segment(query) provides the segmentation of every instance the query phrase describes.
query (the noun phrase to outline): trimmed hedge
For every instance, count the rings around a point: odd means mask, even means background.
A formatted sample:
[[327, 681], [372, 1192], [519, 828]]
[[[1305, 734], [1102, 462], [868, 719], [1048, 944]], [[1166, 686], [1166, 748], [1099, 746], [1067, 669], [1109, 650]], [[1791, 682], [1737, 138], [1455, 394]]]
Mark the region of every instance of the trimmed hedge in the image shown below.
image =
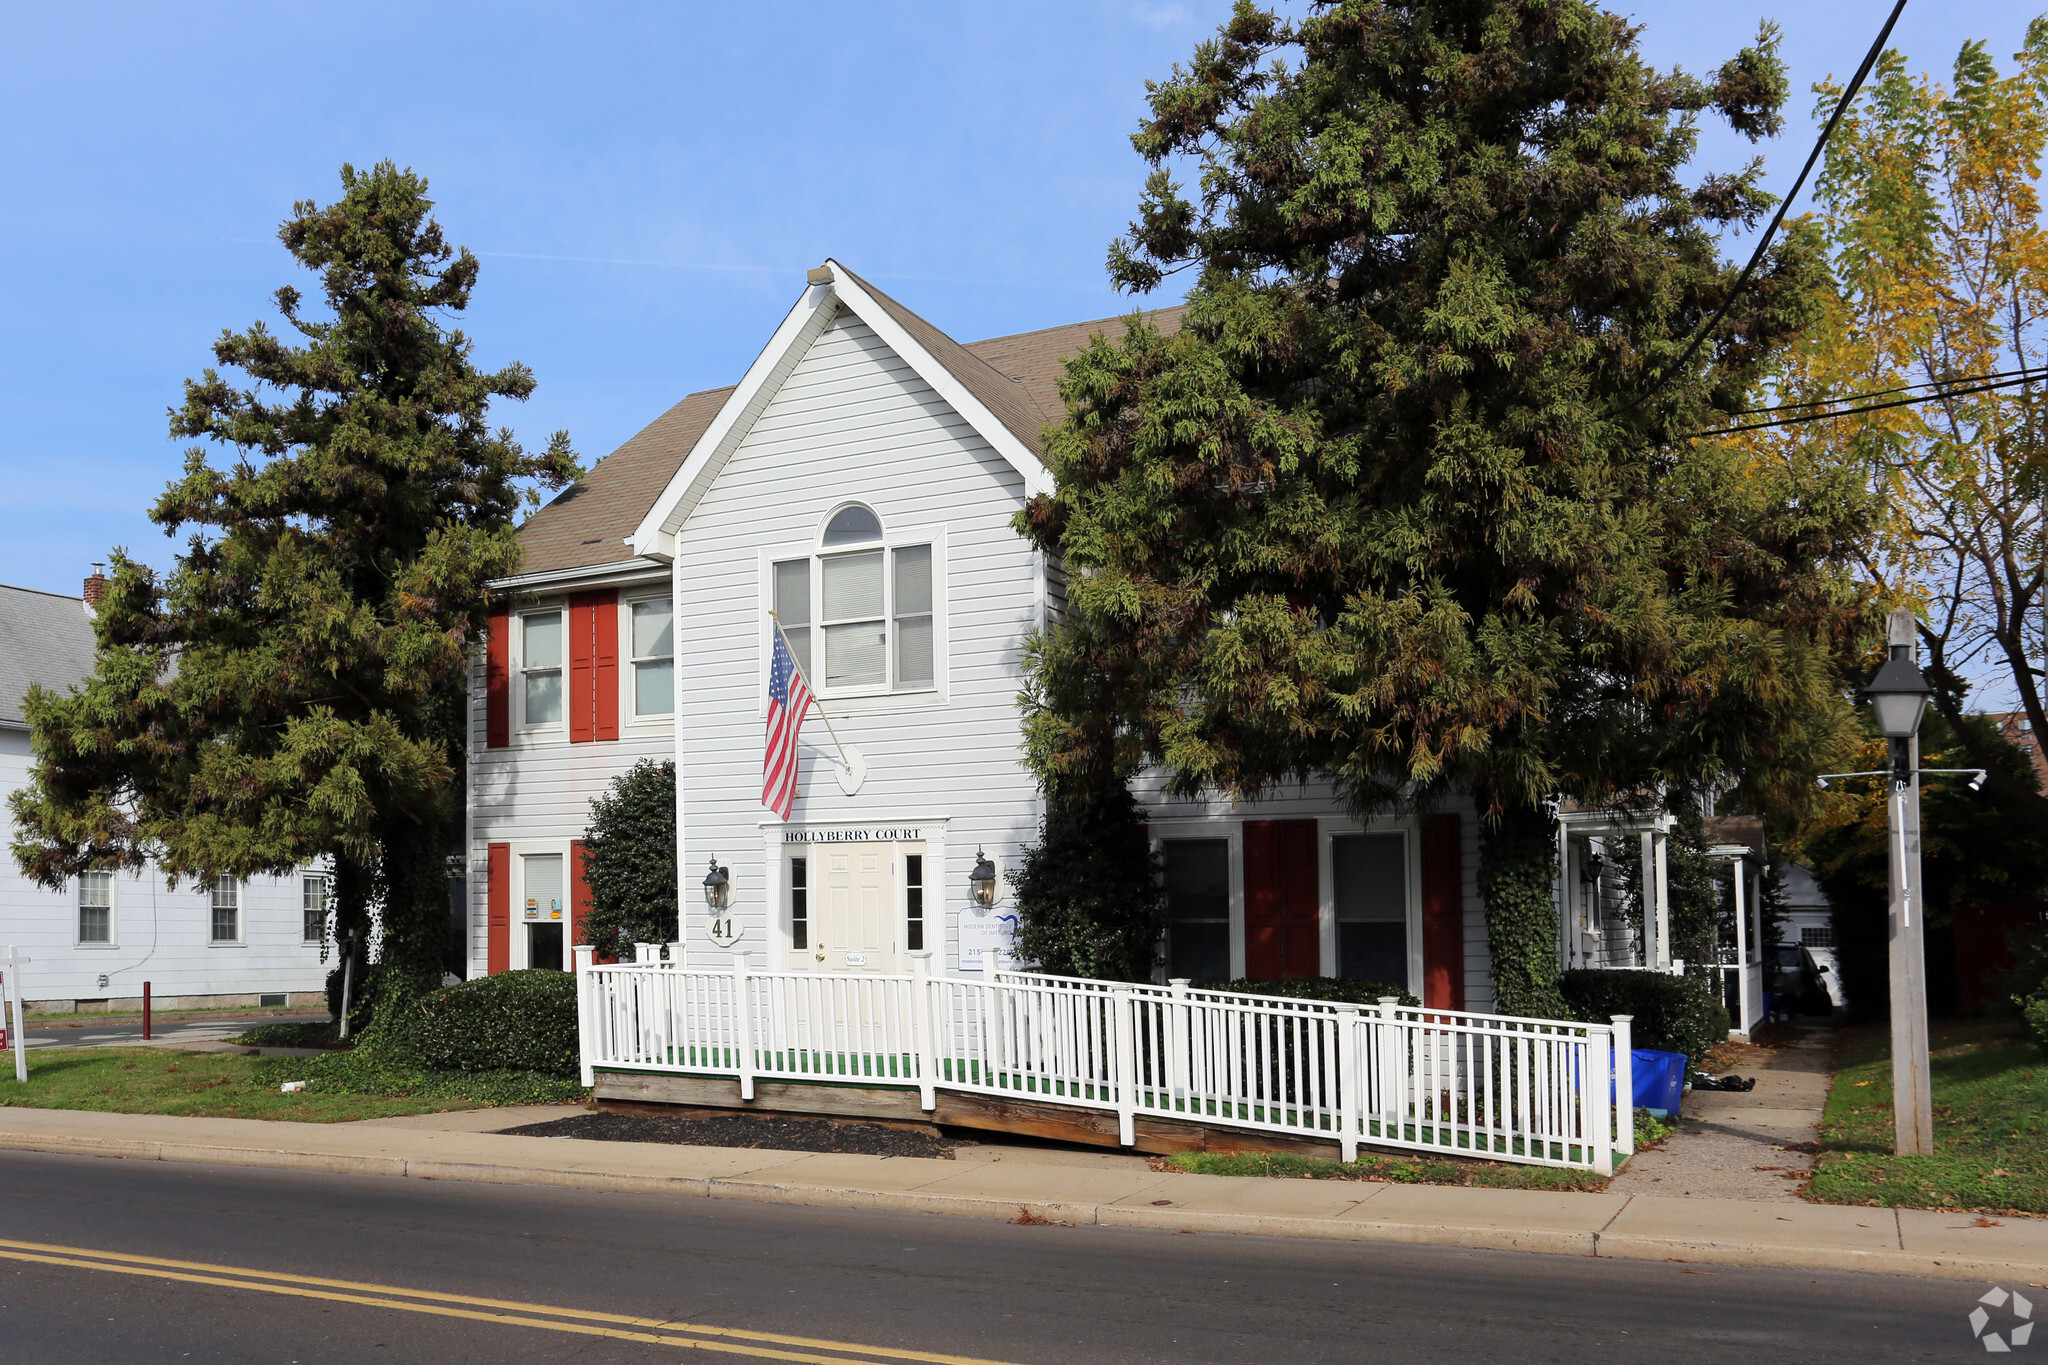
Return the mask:
[[1702, 977], [1672, 975], [1645, 970], [1576, 969], [1559, 974], [1558, 989], [1579, 1021], [1606, 1024], [1614, 1014], [1632, 1014], [1632, 1043], [1637, 1048], [1683, 1053], [1696, 1066], [1711, 1048], [1727, 1039], [1730, 1021], [1725, 1009], [1714, 998], [1709, 983]]
[[1241, 979], [1216, 983], [1197, 983], [1195, 988], [1337, 1003], [1376, 1004], [1381, 997], [1394, 996], [1405, 1006], [1419, 1006], [1421, 1002], [1401, 988], [1384, 983], [1328, 977], [1270, 980]]
[[578, 1070], [577, 1000], [574, 973], [548, 969], [524, 969], [478, 978], [441, 989], [412, 1004], [402, 1016], [396, 1051], [410, 1062], [432, 1070], [517, 1071], [566, 1076]]

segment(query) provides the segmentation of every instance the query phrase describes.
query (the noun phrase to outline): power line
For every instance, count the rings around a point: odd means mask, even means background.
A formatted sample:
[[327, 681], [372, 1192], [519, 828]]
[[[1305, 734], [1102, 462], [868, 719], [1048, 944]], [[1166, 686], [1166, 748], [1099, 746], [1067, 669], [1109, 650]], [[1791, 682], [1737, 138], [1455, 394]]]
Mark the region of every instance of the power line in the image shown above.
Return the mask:
[[1622, 417], [1655, 394], [1690, 362], [1706, 339], [1723, 320], [1762, 261], [1773, 236], [1821, 156], [1833, 132], [1882, 51], [1908, 0], [1899, 0], [1827, 122], [1790, 192], [1784, 197], [1750, 259], [1715, 315], [1697, 331], [1683, 353], [1644, 391], [1610, 416]]
[[1885, 389], [1871, 391], [1842, 398], [1825, 398], [1738, 410], [1732, 416], [1749, 416], [1822, 406], [1846, 401], [1855, 402], [1949, 384], [1967, 384], [1987, 380], [2038, 375], [2048, 378], [2048, 372], [2036, 367], [2022, 367], [2017, 369], [1920, 381]]
[[1834, 419], [1881, 411], [1928, 402], [2009, 388], [2040, 381], [2042, 376], [2037, 372], [2022, 377], [1993, 380], [1961, 388], [1825, 413], [1809, 413], [1767, 421], [1714, 429], [1692, 433], [1696, 437], [1710, 437]]

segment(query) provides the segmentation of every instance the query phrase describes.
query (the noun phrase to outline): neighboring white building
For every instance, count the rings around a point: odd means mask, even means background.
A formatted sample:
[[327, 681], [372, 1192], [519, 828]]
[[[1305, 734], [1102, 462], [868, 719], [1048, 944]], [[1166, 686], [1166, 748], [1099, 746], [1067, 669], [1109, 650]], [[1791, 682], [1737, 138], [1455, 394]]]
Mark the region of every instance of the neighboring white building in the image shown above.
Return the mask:
[[[23, 973], [23, 995], [31, 1009], [43, 1012], [139, 1008], [146, 981], [158, 1008], [323, 1004], [327, 965], [320, 960], [328, 883], [323, 875], [229, 879], [217, 885], [167, 884], [152, 868], [132, 874], [89, 873], [56, 892], [32, 883], [7, 855], [0, 858], [0, 944], [16, 946], [31, 960]], [[92, 670], [95, 643], [85, 600], [0, 585], [0, 794], [25, 786], [32, 764], [30, 737], [21, 701], [32, 682], [57, 691], [78, 685]], [[5, 816], [8, 840], [15, 834], [11, 815]]]
[[[738, 385], [686, 397], [526, 523], [524, 573], [508, 581], [475, 682], [471, 760], [472, 972], [566, 963], [583, 904], [579, 849], [591, 799], [641, 756], [678, 762], [684, 951], [693, 965], [724, 964], [742, 952], [757, 966], [858, 974], [900, 971], [921, 951], [943, 972], [980, 970], [975, 933], [963, 955], [958, 926], [1008, 914], [1006, 881], [992, 911], [970, 908], [969, 873], [983, 855], [1006, 873], [1038, 832], [1041, 801], [1022, 760], [1018, 704], [1026, 639], [1062, 610], [1063, 576], [1011, 528], [1027, 498], [1052, 487], [1038, 453], [1041, 429], [1060, 420], [1061, 365], [1115, 318], [961, 345], [837, 263], [820, 267]], [[1477, 821], [1470, 805], [1359, 827], [1327, 787], [1313, 786], [1256, 804], [1166, 801], [1152, 779], [1138, 785], [1166, 861], [1171, 916], [1163, 975], [1197, 978], [1341, 975], [1396, 981], [1439, 1008], [1489, 1009], [1491, 992], [1476, 874]], [[771, 611], [778, 611], [847, 756], [815, 714], [802, 732], [800, 796], [786, 824], [761, 803]], [[712, 862], [730, 871], [733, 938], [712, 939], [700, 884]], [[1152, 315], [1171, 330], [1180, 311]]]

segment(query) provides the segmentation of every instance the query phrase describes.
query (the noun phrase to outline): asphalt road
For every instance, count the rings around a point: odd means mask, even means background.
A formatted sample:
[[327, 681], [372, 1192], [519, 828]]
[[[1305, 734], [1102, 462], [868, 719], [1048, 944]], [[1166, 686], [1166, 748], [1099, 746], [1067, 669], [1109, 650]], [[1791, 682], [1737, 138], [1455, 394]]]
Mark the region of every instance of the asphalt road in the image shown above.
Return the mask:
[[[140, 1020], [118, 1020], [105, 1023], [67, 1023], [63, 1025], [39, 1025], [31, 1017], [23, 1033], [29, 1048], [50, 1047], [122, 1046], [140, 1043], [144, 1037]], [[152, 1040], [160, 1041], [174, 1039], [184, 1043], [217, 1041], [239, 1035], [258, 1025], [284, 1021], [308, 1021], [323, 1018], [324, 1014], [299, 1011], [274, 1015], [184, 1020], [158, 1018], [152, 1022]]]
[[1101, 1228], [1009, 1225], [943, 1217], [374, 1177], [351, 1177], [7, 1152], [0, 1155], [0, 1362], [421, 1362], [616, 1362], [792, 1360], [820, 1365], [907, 1360], [1072, 1365], [1118, 1362], [1604, 1362], [1856, 1362], [1982, 1358], [1966, 1318], [1985, 1287], [1970, 1283]]

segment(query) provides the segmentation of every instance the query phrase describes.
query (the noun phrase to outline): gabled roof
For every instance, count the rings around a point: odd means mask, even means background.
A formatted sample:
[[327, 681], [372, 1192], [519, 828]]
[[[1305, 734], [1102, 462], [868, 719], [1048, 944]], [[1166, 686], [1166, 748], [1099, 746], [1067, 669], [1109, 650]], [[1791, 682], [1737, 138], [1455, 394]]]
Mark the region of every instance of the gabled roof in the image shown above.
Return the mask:
[[635, 527], [733, 391], [731, 386], [688, 395], [597, 464], [583, 478], [555, 497], [522, 525], [518, 536], [526, 552], [519, 572], [524, 575], [606, 564], [632, 557], [623, 537]]
[[61, 693], [81, 683], [93, 670], [96, 641], [82, 599], [0, 584], [0, 725], [18, 727], [25, 724], [21, 701], [32, 683]]
[[[521, 576], [636, 562], [629, 540], [673, 483], [692, 452], [717, 423], [720, 439], [749, 419], [742, 410], [719, 416], [743, 386], [766, 384], [779, 368], [765, 351], [742, 384], [691, 394], [594, 466], [588, 475], [531, 516], [518, 533], [526, 551]], [[843, 283], [837, 291], [811, 288], [776, 334], [788, 346], [807, 345], [813, 333], [798, 317], [808, 309], [871, 305], [885, 317], [882, 330], [899, 332], [908, 340], [913, 366], [923, 359], [943, 370], [940, 386], [964, 389], [964, 407], [980, 409], [1001, 431], [984, 434], [1035, 465], [1044, 428], [1064, 418], [1056, 386], [1064, 376], [1064, 362], [1084, 348], [1093, 333], [1120, 334], [1121, 318], [1105, 318], [963, 344], [840, 264], [830, 266]], [[1178, 305], [1150, 312], [1150, 320], [1164, 332], [1178, 331], [1186, 307]]]

